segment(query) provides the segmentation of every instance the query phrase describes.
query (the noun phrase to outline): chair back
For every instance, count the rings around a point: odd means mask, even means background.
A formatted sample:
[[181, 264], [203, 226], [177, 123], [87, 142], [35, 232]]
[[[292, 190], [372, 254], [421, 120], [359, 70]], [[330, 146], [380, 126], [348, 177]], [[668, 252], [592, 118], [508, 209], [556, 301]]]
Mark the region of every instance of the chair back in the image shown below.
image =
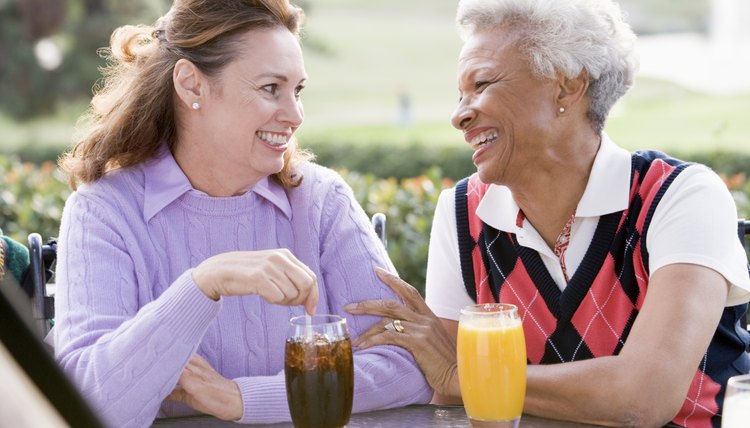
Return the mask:
[[386, 215], [382, 213], [376, 213], [372, 215], [371, 220], [374, 229], [378, 237], [385, 247], [387, 247], [386, 217]]
[[746, 236], [750, 234], [750, 221], [742, 218], [737, 220], [738, 228], [738, 236], [743, 245], [743, 247], [747, 248], [746, 243]]
[[[743, 246], [747, 250], [746, 238], [750, 233], [750, 221], [740, 218], [737, 222], [738, 232], [738, 236]], [[750, 317], [750, 312], [746, 313], [746, 317], [741, 320], [741, 324], [744, 328], [748, 329], [748, 317]], [[750, 264], [749, 266], [749, 274], [750, 272]]]
[[47, 244], [43, 244], [41, 236], [37, 233], [31, 233], [28, 237], [30, 262], [29, 270], [25, 278], [23, 286], [25, 290], [31, 290], [32, 310], [32, 317], [42, 337], [46, 336], [51, 328], [54, 317], [54, 297], [47, 294], [47, 283], [54, 274], [53, 266], [56, 259], [57, 243], [54, 237], [50, 239]]

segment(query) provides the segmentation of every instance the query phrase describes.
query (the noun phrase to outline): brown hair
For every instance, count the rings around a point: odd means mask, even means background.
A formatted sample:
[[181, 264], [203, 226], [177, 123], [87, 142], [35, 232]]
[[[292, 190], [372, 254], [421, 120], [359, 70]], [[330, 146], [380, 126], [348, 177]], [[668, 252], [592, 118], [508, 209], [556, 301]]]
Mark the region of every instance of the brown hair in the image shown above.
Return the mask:
[[[208, 76], [215, 76], [235, 58], [240, 47], [238, 37], [250, 30], [283, 26], [298, 37], [304, 15], [302, 10], [290, 4], [288, 0], [175, 0], [170, 11], [153, 26], [126, 26], [116, 29], [111, 36], [110, 49], [103, 49], [102, 54], [109, 63], [103, 70], [103, 80], [96, 88], [90, 107], [79, 123], [84, 130], [73, 146], [59, 161], [60, 167], [68, 174], [71, 187], [75, 189], [79, 183], [90, 183], [102, 177], [109, 170], [136, 165], [150, 158], [164, 141], [174, 149], [177, 128], [174, 101], [175, 92], [172, 77], [175, 64], [181, 57], [189, 60]], [[302, 177], [294, 172], [295, 166], [313, 157], [294, 142], [284, 155], [284, 168], [272, 177], [287, 188], [300, 185]]]

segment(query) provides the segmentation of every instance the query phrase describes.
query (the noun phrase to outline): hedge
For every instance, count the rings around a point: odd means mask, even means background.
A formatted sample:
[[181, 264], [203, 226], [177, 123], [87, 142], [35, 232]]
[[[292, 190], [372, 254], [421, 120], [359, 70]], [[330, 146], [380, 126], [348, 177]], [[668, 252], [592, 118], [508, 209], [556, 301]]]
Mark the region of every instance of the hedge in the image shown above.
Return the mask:
[[[356, 197], [367, 213], [384, 212], [387, 218], [388, 252], [402, 277], [423, 292], [429, 237], [434, 210], [441, 190], [453, 186], [455, 180], [438, 167], [425, 169], [418, 177], [404, 178], [378, 178], [374, 174], [350, 171], [345, 169], [338, 170], [351, 186]], [[28, 233], [39, 232], [45, 239], [58, 233], [62, 208], [70, 191], [63, 176], [52, 162], [47, 161], [39, 165], [22, 161], [17, 157], [0, 157], [0, 229], [15, 239], [25, 243]], [[732, 193], [738, 206], [738, 216], [750, 219], [750, 183], [745, 172], [720, 173]], [[728, 163], [722, 168], [729, 171], [743, 167], [732, 157], [717, 156]]]

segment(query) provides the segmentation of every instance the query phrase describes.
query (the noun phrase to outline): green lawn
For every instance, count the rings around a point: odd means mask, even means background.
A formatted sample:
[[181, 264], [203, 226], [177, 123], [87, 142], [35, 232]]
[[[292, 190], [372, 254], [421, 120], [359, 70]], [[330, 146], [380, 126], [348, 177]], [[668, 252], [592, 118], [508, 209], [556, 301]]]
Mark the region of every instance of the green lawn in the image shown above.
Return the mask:
[[[455, 63], [460, 47], [453, 20], [456, 4], [455, 0], [378, 0], [312, 0], [308, 12], [304, 39], [306, 66], [309, 78], [303, 97], [306, 113], [305, 125], [299, 132], [300, 142], [330, 140], [395, 144], [417, 141], [436, 145], [463, 144], [460, 134], [450, 126], [449, 119], [457, 99]], [[629, 149], [652, 148], [683, 153], [707, 151], [717, 149], [750, 152], [750, 94], [720, 97], [691, 92], [666, 82], [639, 79], [633, 89], [614, 108], [606, 130], [617, 143]], [[0, 117], [0, 152], [13, 152], [22, 147], [57, 147], [61, 150], [70, 143], [76, 116], [86, 108], [83, 104], [72, 104], [57, 116], [24, 124], [13, 123]], [[399, 93], [409, 93], [413, 123], [405, 127], [396, 125]]]

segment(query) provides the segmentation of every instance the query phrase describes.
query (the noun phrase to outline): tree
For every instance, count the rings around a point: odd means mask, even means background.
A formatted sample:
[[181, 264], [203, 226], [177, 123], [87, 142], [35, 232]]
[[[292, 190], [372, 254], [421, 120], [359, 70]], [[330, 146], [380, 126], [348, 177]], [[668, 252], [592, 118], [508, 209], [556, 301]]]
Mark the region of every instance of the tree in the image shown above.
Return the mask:
[[[126, 23], [150, 23], [168, 10], [169, 0], [133, 0], [125, 2], [120, 0], [0, 0], [0, 105], [0, 112], [18, 120], [26, 120], [41, 115], [53, 113], [60, 102], [87, 100], [91, 95], [92, 88], [99, 77], [99, 69], [105, 62], [97, 53], [100, 48], [107, 46], [110, 35], [115, 28]], [[58, 49], [63, 60], [58, 66], [48, 70], [44, 68], [35, 54], [35, 49], [40, 50], [40, 41], [46, 41], [43, 46], [49, 49]]]

